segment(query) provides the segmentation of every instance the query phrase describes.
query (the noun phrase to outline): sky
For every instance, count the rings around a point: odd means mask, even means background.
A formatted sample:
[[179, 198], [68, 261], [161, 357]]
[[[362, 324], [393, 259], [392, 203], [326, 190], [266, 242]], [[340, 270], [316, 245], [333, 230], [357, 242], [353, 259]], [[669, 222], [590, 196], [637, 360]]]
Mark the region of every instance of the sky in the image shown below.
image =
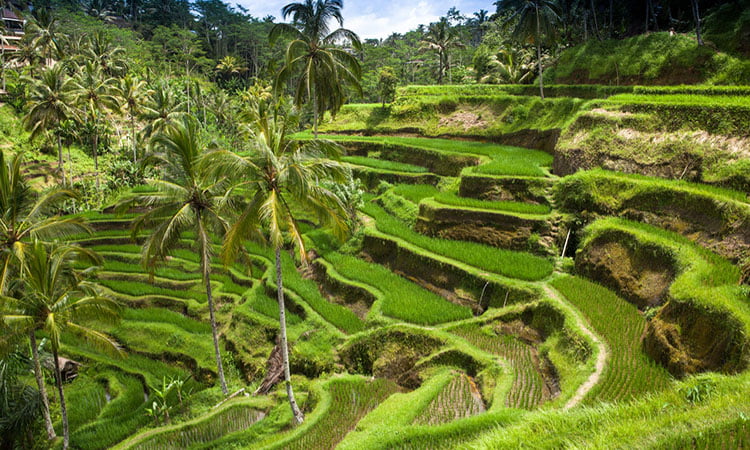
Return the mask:
[[[350, 29], [359, 35], [360, 39], [377, 38], [384, 38], [395, 32], [403, 33], [415, 28], [420, 24], [428, 24], [436, 21], [454, 6], [465, 16], [469, 16], [483, 8], [492, 13], [495, 9], [492, 0], [344, 0], [343, 14], [344, 18], [344, 27]], [[281, 17], [280, 9], [286, 4], [296, 0], [228, 0], [230, 4], [238, 4], [248, 9], [249, 13], [256, 17], [262, 18], [272, 14], [278, 21]]]

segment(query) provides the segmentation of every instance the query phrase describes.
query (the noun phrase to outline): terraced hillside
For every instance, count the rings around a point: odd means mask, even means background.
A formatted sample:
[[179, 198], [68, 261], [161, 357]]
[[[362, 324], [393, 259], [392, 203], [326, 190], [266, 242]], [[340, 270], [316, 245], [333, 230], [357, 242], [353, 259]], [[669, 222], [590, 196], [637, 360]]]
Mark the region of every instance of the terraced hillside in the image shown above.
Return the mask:
[[[452, 106], [428, 89], [403, 91], [402, 104], [435, 111], [435, 116], [412, 129], [408, 111], [395, 111], [381, 124], [364, 123], [379, 106], [348, 106], [323, 135], [346, 148], [344, 160], [368, 190], [358, 211], [362, 229], [346, 244], [309, 222], [302, 231], [313, 261], [302, 268], [294, 252], [282, 252], [293, 384], [307, 421], [294, 428], [282, 385], [254, 395], [272, 364], [279, 318], [273, 250], [248, 242], [246, 261], [227, 267], [214, 259], [212, 280], [223, 357], [233, 398], [224, 403], [217, 385], [205, 292], [201, 286], [197, 256], [189, 249], [194, 236], [182, 235], [183, 247], [150, 277], [141, 267], [139, 237], [133, 240], [128, 229], [134, 215], [88, 214], [95, 233], [78, 236], [79, 243], [99, 252], [106, 260], [96, 276], [126, 307], [121, 323], [104, 328], [126, 349], [127, 357], [117, 358], [72, 337], [65, 337], [63, 354], [84, 364], [77, 379], [65, 386], [71, 402], [82, 413], [71, 420], [73, 446], [80, 448], [507, 448], [613, 447], [708, 448], [720, 441], [725, 449], [746, 446], [749, 440], [750, 291], [747, 268], [750, 249], [750, 203], [744, 188], [750, 177], [747, 102], [733, 91], [709, 88], [699, 96], [673, 89], [558, 86], [559, 97], [542, 102], [506, 87], [475, 87]], [[187, 399], [174, 409], [171, 424], [157, 423], [146, 413], [168, 380], [182, 380]], [[465, 126], [449, 121], [465, 109], [477, 114], [487, 109], [505, 125]], [[672, 133], [659, 142], [651, 138], [660, 132]]]

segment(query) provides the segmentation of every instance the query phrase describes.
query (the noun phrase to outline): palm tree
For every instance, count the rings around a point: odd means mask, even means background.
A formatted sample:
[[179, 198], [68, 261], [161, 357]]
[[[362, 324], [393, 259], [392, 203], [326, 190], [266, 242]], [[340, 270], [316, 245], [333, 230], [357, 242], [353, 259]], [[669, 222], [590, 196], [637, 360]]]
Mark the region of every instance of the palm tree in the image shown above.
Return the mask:
[[296, 424], [302, 423], [304, 416], [296, 402], [291, 384], [286, 329], [284, 295], [282, 277], [281, 250], [288, 234], [299, 251], [300, 259], [306, 263], [307, 255], [295, 211], [290, 205], [305, 205], [318, 219], [322, 225], [329, 226], [341, 237], [347, 232], [346, 211], [340, 200], [320, 183], [325, 180], [345, 181], [350, 174], [345, 167], [336, 161], [341, 155], [340, 147], [334, 142], [316, 139], [305, 141], [290, 139], [287, 134], [291, 122], [282, 116], [259, 107], [248, 130], [253, 151], [243, 155], [222, 151], [216, 158], [223, 161], [223, 171], [235, 175], [237, 182], [234, 189], [242, 192], [247, 200], [238, 219], [232, 226], [226, 236], [222, 251], [225, 263], [234, 260], [247, 239], [262, 239], [260, 228], [267, 231], [267, 238], [275, 251], [277, 299], [279, 304], [280, 328], [280, 341], [287, 394]]
[[[0, 297], [2, 319], [14, 331], [29, 334], [36, 368], [39, 364], [36, 349], [35, 332], [41, 331], [48, 335], [51, 345], [63, 426], [63, 450], [69, 447], [69, 431], [68, 416], [59, 361], [62, 334], [69, 332], [105, 349], [120, 351], [119, 345], [107, 335], [84, 325], [89, 319], [103, 322], [117, 320], [120, 306], [113, 300], [102, 295], [99, 285], [86, 280], [93, 266], [100, 263], [99, 257], [93, 251], [76, 246], [56, 244], [50, 249], [41, 241], [35, 241], [29, 245], [19, 280], [23, 294], [15, 297], [7, 296]], [[74, 270], [73, 266], [77, 261], [91, 265], [82, 271]]]
[[32, 46], [39, 52], [46, 66], [52, 66], [54, 63], [54, 57], [58, 54], [57, 27], [57, 20], [52, 14], [48, 8], [34, 8], [32, 16], [32, 20], [28, 21], [26, 27], [26, 31], [31, 37]]
[[122, 47], [114, 46], [110, 37], [104, 31], [100, 30], [90, 35], [87, 44], [82, 52], [84, 57], [98, 66], [107, 75], [113, 77], [122, 75], [127, 72], [128, 67], [125, 57], [125, 51]]
[[166, 129], [184, 116], [185, 102], [179, 100], [174, 92], [166, 82], [160, 82], [154, 88], [149, 91], [140, 114], [142, 119], [146, 122], [146, 126], [142, 131], [145, 139], [149, 138], [157, 133]]
[[541, 98], [544, 99], [542, 58], [541, 53], [541, 45], [544, 40], [551, 40], [556, 33], [555, 26], [560, 20], [560, 12], [553, 0], [510, 0], [503, 3], [504, 7], [514, 11], [513, 15], [507, 21], [517, 20], [513, 35], [517, 41], [535, 44], [537, 52], [538, 70], [540, 93]]
[[464, 46], [460, 41], [460, 37], [450, 25], [445, 17], [436, 22], [429, 25], [427, 33], [421, 40], [421, 50], [433, 50], [438, 56], [438, 84], [442, 84], [444, 73], [450, 69], [449, 50], [452, 48], [459, 48]]
[[215, 68], [215, 69], [221, 80], [226, 81], [234, 77], [241, 75], [248, 70], [246, 66], [245, 68], [235, 56], [227, 55], [219, 61]]
[[[81, 218], [73, 217], [62, 217], [51, 214], [61, 202], [78, 197], [74, 192], [54, 187], [41, 195], [36, 195], [25, 182], [22, 172], [23, 160], [20, 152], [6, 163], [4, 154], [0, 151], [0, 295], [8, 295], [12, 292], [11, 281], [20, 278], [29, 242], [38, 239], [50, 240], [64, 238], [72, 234], [90, 231]], [[45, 424], [49, 439], [53, 439], [55, 434], [50, 417], [48, 400], [36, 349], [35, 337], [32, 332], [30, 336], [34, 358], [34, 368], [37, 384], [42, 397]]]
[[701, 32], [701, 22], [700, 11], [699, 7], [698, 0], [691, 0], [691, 7], [694, 19], [696, 30], [697, 41], [699, 46], [703, 46], [704, 43]]
[[100, 120], [106, 108], [112, 110], [120, 109], [115, 92], [115, 79], [106, 76], [99, 67], [89, 62], [78, 71], [73, 79], [73, 96], [77, 105], [82, 112], [92, 132], [92, 152], [94, 159], [97, 190], [100, 186], [100, 180], [98, 166], [98, 150], [100, 126]]
[[299, 71], [294, 94], [294, 102], [298, 108], [306, 101], [312, 101], [314, 135], [317, 139], [318, 120], [328, 110], [334, 116], [345, 102], [347, 84], [361, 93], [360, 79], [361, 75], [361, 68], [358, 60], [352, 53], [335, 45], [338, 41], [348, 41], [356, 52], [361, 50], [361, 44], [358, 36], [350, 30], [340, 27], [330, 32], [329, 22], [333, 19], [343, 26], [342, 10], [344, 0], [306, 0], [301, 3], [289, 3], [282, 8], [282, 15], [285, 19], [292, 15], [292, 24], [276, 24], [271, 30], [269, 39], [272, 44], [283, 34], [292, 38], [287, 47], [285, 63], [275, 79], [274, 90], [278, 95], [282, 92], [284, 84]]
[[65, 185], [65, 171], [62, 148], [62, 136], [60, 132], [60, 124], [70, 118], [75, 117], [75, 111], [72, 105], [72, 83], [61, 64], [57, 64], [43, 71], [39, 80], [28, 80], [32, 85], [28, 100], [29, 111], [24, 120], [27, 128], [30, 132], [33, 139], [41, 133], [55, 132], [57, 140], [59, 168], [61, 172], [61, 183]]
[[133, 223], [133, 237], [146, 226], [155, 226], [143, 245], [142, 263], [152, 274], [156, 265], [161, 262], [179, 245], [182, 232], [191, 229], [196, 232], [202, 278], [205, 286], [219, 379], [223, 395], [228, 394], [220, 351], [211, 284], [211, 257], [212, 253], [211, 232], [222, 232], [228, 227], [222, 215], [223, 198], [226, 193], [226, 183], [220, 178], [213, 177], [207, 167], [202, 166], [202, 161], [206, 154], [201, 142], [196, 122], [187, 116], [176, 122], [154, 137], [155, 146], [158, 151], [149, 155], [149, 159], [164, 171], [163, 179], [149, 181], [158, 191], [128, 199], [121, 205], [144, 204], [152, 208]]
[[137, 163], [136, 116], [140, 113], [143, 103], [146, 83], [129, 74], [121, 80], [117, 89], [117, 95], [125, 108], [126, 106], [131, 127], [131, 140], [133, 155], [133, 163]]
[[482, 83], [491, 80], [497, 83], [516, 84], [524, 83], [533, 74], [533, 62], [531, 62], [530, 55], [527, 55], [527, 50], [521, 49], [515, 49], [510, 46], [506, 46], [490, 57], [488, 61], [488, 66], [494, 73], [486, 76], [482, 78]]

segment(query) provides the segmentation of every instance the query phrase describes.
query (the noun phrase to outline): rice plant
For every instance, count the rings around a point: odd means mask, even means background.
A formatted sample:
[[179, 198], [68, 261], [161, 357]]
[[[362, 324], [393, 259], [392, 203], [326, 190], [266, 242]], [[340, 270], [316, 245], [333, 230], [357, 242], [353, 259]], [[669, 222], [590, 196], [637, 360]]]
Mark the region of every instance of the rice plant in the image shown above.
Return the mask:
[[642, 350], [641, 339], [645, 326], [645, 319], [634, 305], [620, 298], [609, 290], [595, 283], [576, 277], [565, 277], [554, 280], [552, 284], [572, 304], [582, 313], [591, 324], [597, 334], [604, 339], [610, 353], [606, 368], [599, 382], [586, 397], [586, 402], [629, 400], [647, 393], [663, 390], [669, 386], [672, 378], [665, 369], [646, 355]]
[[388, 214], [380, 207], [369, 202], [362, 208], [365, 213], [375, 219], [376, 227], [379, 231], [402, 239], [425, 250], [492, 272], [512, 278], [530, 281], [540, 280], [550, 275], [553, 269], [552, 263], [547, 259], [527, 253], [495, 248], [476, 243], [427, 237], [412, 230], [406, 225]]
[[166, 448], [188, 448], [195, 445], [207, 443], [217, 439], [229, 433], [242, 430], [257, 422], [265, 417], [265, 413], [253, 407], [240, 404], [235, 404], [224, 408], [217, 412], [187, 423], [172, 427], [167, 427], [162, 431], [151, 433], [144, 439], [137, 440], [135, 444], [129, 447], [134, 450], [160, 450]]
[[465, 339], [471, 344], [487, 352], [503, 357], [510, 363], [514, 376], [512, 386], [505, 402], [506, 406], [515, 408], [532, 409], [537, 407], [545, 401], [545, 382], [541, 374], [538, 359], [535, 349], [515, 336], [505, 335], [496, 335], [481, 329], [475, 325], [466, 325], [452, 330], [453, 333]]
[[457, 373], [451, 380], [430, 403], [424, 411], [414, 420], [414, 424], [425, 425], [433, 425], [450, 422], [459, 419], [476, 415], [485, 411], [485, 407], [479, 391], [473, 380], [467, 375], [463, 373]]
[[471, 317], [471, 312], [468, 307], [456, 305], [433, 293], [395, 274], [384, 267], [377, 264], [369, 263], [356, 257], [332, 251], [325, 244], [321, 236], [317, 235], [315, 241], [317, 248], [323, 252], [324, 259], [330, 263], [340, 275], [350, 280], [360, 282], [373, 287], [381, 296], [381, 312], [387, 316], [413, 323], [422, 324], [437, 324]]
[[404, 163], [373, 158], [357, 156], [345, 156], [340, 159], [345, 162], [355, 165], [368, 167], [381, 170], [385, 170], [397, 172], [418, 173], [427, 173], [428, 171], [425, 167]]
[[487, 201], [464, 197], [461, 197], [455, 194], [446, 192], [442, 192], [434, 195], [434, 201], [447, 205], [498, 211], [524, 214], [541, 215], [548, 214], [552, 209], [548, 206], [522, 202], [502, 201]]
[[391, 381], [383, 379], [376, 379], [369, 381], [359, 379], [355, 380], [334, 380], [327, 386], [330, 394], [330, 405], [327, 412], [309, 431], [289, 442], [284, 443], [283, 448], [304, 450], [313, 449], [333, 449], [356, 425], [362, 417], [372, 410], [387, 397], [398, 390], [397, 385]]

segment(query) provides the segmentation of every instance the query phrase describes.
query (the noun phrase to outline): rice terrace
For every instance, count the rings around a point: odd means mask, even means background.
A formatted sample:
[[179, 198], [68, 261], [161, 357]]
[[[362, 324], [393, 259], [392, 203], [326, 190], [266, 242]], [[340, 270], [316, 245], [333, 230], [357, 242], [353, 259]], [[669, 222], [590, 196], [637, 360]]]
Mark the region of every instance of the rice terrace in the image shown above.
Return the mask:
[[405, 5], [387, 0], [301, 0], [291, 3], [208, 0], [12, 0], [2, 2], [0, 57], [0, 449], [554, 449], [581, 448], [750, 449], [750, 0], [468, 0]]

